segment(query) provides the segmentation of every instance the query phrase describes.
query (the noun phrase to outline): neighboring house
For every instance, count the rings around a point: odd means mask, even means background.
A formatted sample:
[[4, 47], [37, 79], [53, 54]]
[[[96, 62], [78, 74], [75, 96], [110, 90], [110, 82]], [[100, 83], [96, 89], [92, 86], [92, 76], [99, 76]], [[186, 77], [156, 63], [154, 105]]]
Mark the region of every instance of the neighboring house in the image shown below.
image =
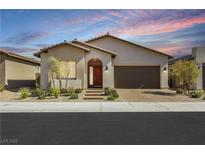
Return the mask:
[[96, 88], [106, 87], [125, 88], [168, 88], [168, 60], [171, 56], [143, 46], [133, 43], [111, 35], [108, 32], [108, 34], [89, 40], [85, 42], [81, 42], [77, 40], [70, 42], [65, 41], [59, 44], [54, 45], [43, 49], [39, 52], [34, 54], [36, 56], [41, 58], [41, 88], [47, 88], [52, 84], [51, 79], [49, 75], [46, 62], [48, 57], [53, 56], [69, 63], [68, 66], [70, 70], [69, 82], [69, 86], [81, 88], [87, 88], [91, 87]]
[[[169, 61], [169, 64], [170, 66], [180, 60], [194, 60], [197, 64], [200, 70], [200, 73], [197, 79], [197, 81], [195, 85], [194, 86], [195, 89], [205, 89], [205, 47], [197, 47], [192, 49], [192, 53], [191, 55], [187, 55], [179, 58], [174, 58]], [[170, 88], [175, 88], [177, 87], [177, 83], [176, 82], [172, 77], [170, 74], [169, 84]]]
[[26, 87], [35, 86], [35, 84], [36, 74], [39, 73], [40, 66], [40, 62], [23, 56], [11, 52], [5, 51], [7, 50], [0, 49], [0, 83], [1, 85], [5, 85], [8, 88], [17, 88], [21, 87], [26, 86]]

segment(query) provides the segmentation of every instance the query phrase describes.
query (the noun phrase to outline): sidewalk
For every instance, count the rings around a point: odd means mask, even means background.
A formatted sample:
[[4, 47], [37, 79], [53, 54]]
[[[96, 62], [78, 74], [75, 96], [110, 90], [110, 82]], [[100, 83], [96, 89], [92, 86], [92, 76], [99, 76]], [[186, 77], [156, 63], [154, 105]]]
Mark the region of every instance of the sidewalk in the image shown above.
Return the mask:
[[0, 102], [0, 112], [4, 113], [7, 112], [182, 112], [196, 112], [205, 111], [205, 102]]

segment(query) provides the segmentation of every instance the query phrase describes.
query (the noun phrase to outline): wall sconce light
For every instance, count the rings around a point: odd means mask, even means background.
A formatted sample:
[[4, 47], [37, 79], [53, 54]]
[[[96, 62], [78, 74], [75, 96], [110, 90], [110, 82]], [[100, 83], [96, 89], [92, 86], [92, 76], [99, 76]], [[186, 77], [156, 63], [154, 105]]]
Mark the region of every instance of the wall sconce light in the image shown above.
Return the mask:
[[165, 72], [167, 69], [166, 65], [163, 69]]
[[166, 71], [167, 70], [167, 66], [164, 66], [162, 69], [162, 71]]
[[108, 70], [108, 66], [105, 66], [105, 70]]

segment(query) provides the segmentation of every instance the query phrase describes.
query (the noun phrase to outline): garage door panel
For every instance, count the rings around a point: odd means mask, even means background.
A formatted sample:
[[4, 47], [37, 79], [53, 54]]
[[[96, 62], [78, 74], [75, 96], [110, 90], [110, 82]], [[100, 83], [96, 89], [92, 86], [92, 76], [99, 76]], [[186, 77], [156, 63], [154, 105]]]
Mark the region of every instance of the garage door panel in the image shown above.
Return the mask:
[[160, 67], [158, 66], [115, 66], [114, 71], [115, 88], [160, 88]]

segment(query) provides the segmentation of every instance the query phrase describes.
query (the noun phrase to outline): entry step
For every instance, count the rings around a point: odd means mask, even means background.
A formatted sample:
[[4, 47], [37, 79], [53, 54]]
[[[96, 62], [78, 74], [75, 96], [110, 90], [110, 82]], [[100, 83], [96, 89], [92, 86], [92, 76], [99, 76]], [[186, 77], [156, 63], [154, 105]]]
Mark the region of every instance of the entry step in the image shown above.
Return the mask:
[[103, 96], [105, 94], [103, 93], [86, 93], [83, 95], [88, 96]]
[[89, 93], [104, 93], [104, 90], [87, 90], [84, 92]]
[[84, 96], [83, 99], [90, 100], [103, 100], [105, 98], [101, 96]]

